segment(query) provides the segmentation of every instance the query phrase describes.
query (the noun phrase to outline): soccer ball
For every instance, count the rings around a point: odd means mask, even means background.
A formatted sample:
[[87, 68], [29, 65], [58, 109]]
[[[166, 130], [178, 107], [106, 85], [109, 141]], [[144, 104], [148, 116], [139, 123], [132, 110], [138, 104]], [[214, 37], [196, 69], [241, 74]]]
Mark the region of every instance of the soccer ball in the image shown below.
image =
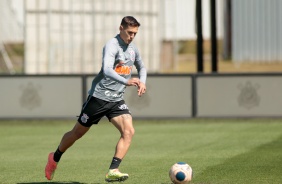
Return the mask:
[[179, 162], [177, 163], [176, 163], [170, 168], [169, 175], [170, 178], [173, 183], [174, 184], [186, 184], [190, 181], [192, 180], [192, 169], [187, 163], [183, 162]]

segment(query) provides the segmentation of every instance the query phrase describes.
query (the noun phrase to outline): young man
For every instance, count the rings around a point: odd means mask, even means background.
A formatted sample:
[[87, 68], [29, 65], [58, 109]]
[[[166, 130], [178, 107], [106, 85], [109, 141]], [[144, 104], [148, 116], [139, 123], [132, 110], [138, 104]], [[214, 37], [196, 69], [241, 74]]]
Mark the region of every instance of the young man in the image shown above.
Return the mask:
[[[119, 130], [121, 135], [116, 147], [114, 156], [110, 165], [108, 173], [106, 175], [105, 180], [109, 182], [118, 181], [124, 181], [130, 176], [125, 173], [121, 173], [118, 168], [122, 160], [125, 156], [130, 146], [132, 138], [134, 134], [134, 129], [132, 121], [132, 117], [128, 108], [123, 99], [123, 95], [125, 91], [126, 86], [133, 86], [138, 88], [137, 92], [139, 96], [142, 96], [146, 90], [145, 82], [146, 82], [147, 73], [140, 56], [138, 50], [135, 45], [131, 43], [136, 35], [138, 31], [140, 24], [134, 17], [127, 16], [122, 19], [118, 35], [107, 42], [103, 49], [102, 66], [101, 70], [97, 76], [93, 79], [91, 90], [90, 88], [88, 98], [83, 105], [78, 121], [72, 130], [64, 134], [60, 143], [56, 151], [49, 154], [47, 164], [45, 168], [45, 175], [48, 180], [52, 180], [59, 161], [63, 153], [88, 131], [93, 124], [97, 124], [103, 116], [106, 116], [113, 125]], [[139, 78], [131, 78], [133, 64], [137, 68]]]

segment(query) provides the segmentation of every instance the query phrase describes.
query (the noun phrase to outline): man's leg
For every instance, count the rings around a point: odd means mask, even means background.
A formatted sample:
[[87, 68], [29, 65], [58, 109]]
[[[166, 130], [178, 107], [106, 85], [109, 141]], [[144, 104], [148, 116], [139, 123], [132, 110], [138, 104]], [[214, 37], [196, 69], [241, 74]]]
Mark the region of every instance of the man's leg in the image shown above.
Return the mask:
[[64, 136], [62, 138], [61, 142], [59, 146], [59, 150], [62, 152], [65, 152], [68, 148], [72, 146], [74, 142], [83, 136], [90, 128], [91, 127], [87, 127], [83, 126], [78, 122], [77, 122], [72, 130], [64, 134]]
[[129, 114], [125, 114], [118, 116], [111, 119], [112, 124], [120, 131], [121, 135], [121, 136], [116, 146], [115, 154], [114, 156], [118, 158], [123, 159], [127, 152], [130, 146], [132, 138], [133, 138], [135, 132], [132, 121], [132, 116]]
[[62, 155], [68, 148], [72, 146], [74, 142], [83, 136], [89, 129], [89, 127], [85, 127], [81, 125], [81, 124], [77, 122], [72, 130], [64, 134], [64, 136], [63, 136], [59, 146], [55, 153], [50, 153], [49, 155], [47, 164], [45, 168], [45, 175], [48, 180], [52, 180], [55, 171], [57, 167], [57, 163], [58, 163]]
[[132, 138], [135, 132], [132, 121], [132, 118], [130, 114], [124, 114], [119, 116], [118, 116], [111, 119], [112, 124], [120, 131], [121, 135], [121, 136], [116, 146], [115, 153], [112, 162], [110, 166], [110, 170], [106, 176], [106, 181], [123, 181], [127, 179], [128, 178], [128, 174], [124, 173], [120, 173], [118, 169], [119, 165], [126, 154], [130, 146]]

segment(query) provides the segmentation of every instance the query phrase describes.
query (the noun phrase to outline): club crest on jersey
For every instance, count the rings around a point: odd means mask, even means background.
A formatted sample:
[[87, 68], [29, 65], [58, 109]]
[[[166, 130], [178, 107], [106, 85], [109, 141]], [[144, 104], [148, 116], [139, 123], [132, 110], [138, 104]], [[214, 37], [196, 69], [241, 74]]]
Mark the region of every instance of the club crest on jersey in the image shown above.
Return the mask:
[[124, 62], [121, 62], [117, 64], [115, 68], [116, 73], [118, 73], [120, 75], [127, 75], [131, 74], [132, 66], [128, 66], [124, 65]]
[[81, 120], [83, 123], [87, 123], [87, 121], [89, 118], [87, 114], [83, 113], [82, 117], [81, 115]]
[[128, 106], [125, 104], [123, 104], [117, 107], [122, 110], [128, 109]]
[[129, 52], [131, 61], [135, 61], [135, 53], [133, 49], [131, 49], [127, 52]]

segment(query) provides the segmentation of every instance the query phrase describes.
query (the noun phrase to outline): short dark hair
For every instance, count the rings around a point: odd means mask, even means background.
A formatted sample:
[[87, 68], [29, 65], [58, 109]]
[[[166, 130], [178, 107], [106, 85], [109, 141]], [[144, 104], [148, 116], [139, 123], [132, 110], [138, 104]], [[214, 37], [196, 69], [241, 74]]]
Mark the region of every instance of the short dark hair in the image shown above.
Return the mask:
[[139, 27], [141, 25], [134, 17], [130, 16], [127, 16], [123, 18], [121, 22], [121, 25], [125, 28], [127, 28], [129, 26], [135, 27]]

